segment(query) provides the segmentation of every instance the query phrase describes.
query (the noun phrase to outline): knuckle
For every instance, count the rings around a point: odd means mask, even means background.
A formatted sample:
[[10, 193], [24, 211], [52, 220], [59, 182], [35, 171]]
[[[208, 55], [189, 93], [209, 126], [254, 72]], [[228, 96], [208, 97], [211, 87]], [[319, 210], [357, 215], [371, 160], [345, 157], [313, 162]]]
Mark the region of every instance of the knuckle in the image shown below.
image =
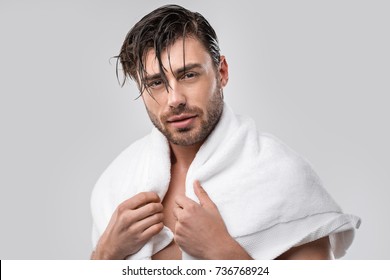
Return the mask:
[[156, 205], [157, 209], [155, 209], [159, 212], [163, 211], [163, 205], [161, 203], [157, 203]]
[[163, 221], [164, 217], [163, 213], [159, 213], [155, 215], [156, 217], [156, 221], [159, 222]]
[[156, 193], [152, 192], [142, 192], [138, 194], [140, 200], [144, 202], [149, 201], [158, 201], [160, 200], [158, 195]]
[[151, 199], [155, 200], [159, 200], [159, 196], [157, 194], [153, 192], [150, 193]]
[[143, 239], [140, 235], [137, 234], [133, 234], [133, 238], [132, 238], [134, 243], [137, 244], [139, 244], [145, 241]]
[[132, 227], [130, 227], [127, 229], [127, 233], [130, 238], [131, 236], [131, 240], [133, 240], [133, 241], [137, 239], [137, 235], [135, 229]]
[[157, 208], [157, 205], [155, 203], [151, 203], [146, 206], [147, 207], [147, 211], [150, 213], [152, 213], [156, 212]]
[[163, 210], [163, 206], [159, 203], [152, 203], [148, 205], [148, 211], [152, 213], [157, 213], [162, 211]]
[[125, 215], [121, 215], [119, 221], [120, 219], [120, 222], [126, 225], [128, 225], [132, 224], [134, 216], [131, 212], [129, 213], [128, 213]]
[[122, 203], [118, 205], [117, 209], [117, 213], [120, 215], [122, 215], [127, 209], [125, 204], [123, 203]]
[[138, 194], [138, 198], [142, 201], [146, 201], [147, 199], [147, 193], [146, 192], [142, 192]]

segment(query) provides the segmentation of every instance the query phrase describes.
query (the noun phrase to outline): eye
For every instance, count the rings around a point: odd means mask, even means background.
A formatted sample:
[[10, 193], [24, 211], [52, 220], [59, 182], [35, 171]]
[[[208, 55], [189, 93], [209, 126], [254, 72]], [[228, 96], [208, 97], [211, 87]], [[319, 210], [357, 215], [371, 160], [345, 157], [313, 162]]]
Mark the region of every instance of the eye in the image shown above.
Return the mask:
[[194, 72], [189, 72], [185, 73], [182, 77], [182, 79], [191, 79], [195, 78], [198, 74]]
[[162, 85], [162, 81], [160, 80], [154, 80], [152, 81], [147, 83], [147, 87], [150, 88], [155, 89], [153, 88], [157, 88]]

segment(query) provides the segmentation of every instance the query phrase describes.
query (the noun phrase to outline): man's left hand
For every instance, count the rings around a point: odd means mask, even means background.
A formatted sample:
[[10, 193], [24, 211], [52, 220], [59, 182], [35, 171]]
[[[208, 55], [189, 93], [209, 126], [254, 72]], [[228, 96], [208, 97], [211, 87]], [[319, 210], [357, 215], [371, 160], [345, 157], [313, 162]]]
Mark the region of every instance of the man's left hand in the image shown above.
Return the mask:
[[185, 196], [178, 196], [175, 200], [177, 205], [173, 211], [176, 218], [175, 231], [175, 241], [185, 252], [194, 257], [201, 259], [249, 259], [251, 258], [244, 250], [230, 235], [221, 216], [217, 207], [200, 184], [199, 181], [194, 181], [194, 191], [198, 198], [200, 203], [198, 203]]

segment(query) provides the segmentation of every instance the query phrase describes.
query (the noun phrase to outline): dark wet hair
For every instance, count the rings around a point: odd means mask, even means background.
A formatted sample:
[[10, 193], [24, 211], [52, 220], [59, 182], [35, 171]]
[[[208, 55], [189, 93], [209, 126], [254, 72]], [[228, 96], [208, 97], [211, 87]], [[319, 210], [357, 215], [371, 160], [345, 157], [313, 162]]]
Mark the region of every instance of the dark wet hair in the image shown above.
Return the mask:
[[181, 38], [192, 37], [199, 40], [210, 55], [217, 70], [220, 62], [220, 49], [216, 33], [207, 20], [200, 14], [196, 12], [192, 12], [178, 5], [166, 5], [155, 10], [143, 17], [127, 34], [118, 56], [116, 56], [117, 60], [116, 73], [118, 78], [119, 62], [121, 63], [124, 75], [121, 85], [123, 86], [128, 78], [136, 81], [142, 94], [145, 89], [150, 93], [146, 84], [145, 77], [146, 71], [144, 63], [147, 52], [151, 49], [155, 50], [157, 60], [159, 65], [161, 76], [167, 90], [169, 86], [164, 70], [166, 71], [162, 63], [161, 56], [162, 52]]

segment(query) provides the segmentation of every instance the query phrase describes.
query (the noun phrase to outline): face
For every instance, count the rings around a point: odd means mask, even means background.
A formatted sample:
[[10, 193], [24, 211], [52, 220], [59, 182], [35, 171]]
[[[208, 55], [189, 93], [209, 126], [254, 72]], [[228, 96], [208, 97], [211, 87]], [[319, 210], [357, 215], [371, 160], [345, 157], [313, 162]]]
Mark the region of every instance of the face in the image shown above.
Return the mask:
[[163, 52], [161, 56], [164, 69], [169, 85], [167, 89], [162, 80], [157, 59], [154, 50], [150, 50], [146, 56], [145, 64], [147, 85], [150, 93], [145, 90], [142, 95], [148, 114], [152, 122], [167, 138], [170, 143], [178, 145], [187, 146], [202, 143], [214, 128], [218, 122], [223, 110], [222, 88], [226, 85], [228, 78], [228, 67], [225, 58], [221, 55], [221, 61], [217, 70], [210, 56], [199, 41], [193, 38], [178, 39], [172, 46]]

